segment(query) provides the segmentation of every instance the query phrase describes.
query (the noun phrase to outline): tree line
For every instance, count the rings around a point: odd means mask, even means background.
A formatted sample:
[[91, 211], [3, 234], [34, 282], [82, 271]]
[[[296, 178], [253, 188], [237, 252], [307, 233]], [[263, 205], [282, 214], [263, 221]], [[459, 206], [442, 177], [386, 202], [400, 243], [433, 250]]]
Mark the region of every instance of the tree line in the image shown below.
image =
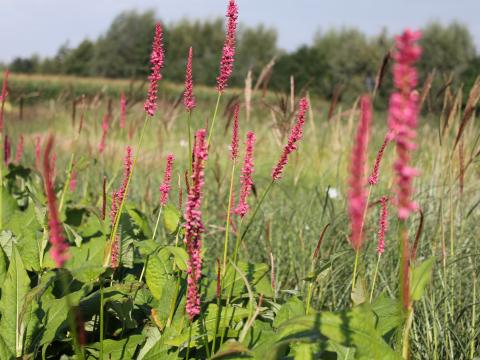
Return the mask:
[[[239, 31], [234, 75], [231, 82], [232, 86], [242, 86], [250, 69], [255, 80], [269, 63], [274, 64], [267, 76], [269, 87], [276, 90], [288, 91], [292, 75], [297, 89], [306, 88], [325, 97], [331, 97], [340, 89], [343, 94], [357, 94], [365, 90], [371, 90], [383, 60], [393, 44], [393, 38], [385, 31], [375, 36], [368, 37], [359, 30], [349, 28], [335, 29], [317, 33], [311, 44], [302, 46], [291, 52], [286, 52], [278, 47], [276, 29], [259, 25], [255, 27], [241, 26]], [[26, 58], [16, 58], [8, 66], [14, 72], [75, 75], [80, 76], [100, 76], [112, 78], [142, 78], [148, 73], [148, 63], [156, 16], [153, 11], [142, 12], [130, 11], [120, 14], [115, 18], [107, 31], [95, 40], [86, 39], [74, 48], [67, 43], [61, 46], [55, 56], [43, 59], [36, 55]], [[214, 85], [225, 33], [223, 20], [186, 20], [164, 25], [166, 57], [164, 77], [174, 82], [183, 82], [188, 48], [193, 45], [194, 51], [193, 73], [196, 84]], [[435, 68], [437, 87], [449, 80], [459, 83], [472, 84], [478, 73], [480, 62], [471, 33], [463, 24], [454, 22], [447, 25], [432, 22], [424, 27], [422, 40], [423, 54], [419, 67], [420, 75], [423, 79]]]

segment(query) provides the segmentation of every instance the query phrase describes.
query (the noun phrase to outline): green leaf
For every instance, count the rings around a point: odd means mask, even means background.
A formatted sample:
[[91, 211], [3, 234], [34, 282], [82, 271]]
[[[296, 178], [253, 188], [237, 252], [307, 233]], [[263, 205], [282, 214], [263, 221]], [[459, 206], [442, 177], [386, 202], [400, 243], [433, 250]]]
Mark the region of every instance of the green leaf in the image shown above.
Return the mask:
[[163, 218], [164, 226], [168, 234], [174, 234], [177, 230], [179, 226], [181, 218], [181, 215], [179, 211], [175, 207], [170, 204], [168, 204], [164, 207], [163, 212]]
[[430, 281], [434, 264], [435, 264], [435, 257], [431, 257], [423, 262], [418, 266], [414, 267], [412, 274], [411, 286], [410, 287], [411, 299], [414, 301], [421, 299], [425, 290], [426, 286]]
[[297, 298], [298, 297], [293, 296], [281, 307], [276, 316], [274, 320], [272, 326], [277, 329], [282, 323], [296, 317], [300, 316], [305, 315], [305, 306], [303, 302]]
[[158, 300], [162, 297], [162, 294], [165, 289], [166, 284], [168, 280], [168, 275], [172, 273], [173, 267], [168, 262], [168, 253], [166, 258], [161, 255], [165, 253], [161, 251], [159, 253], [151, 255], [148, 260], [145, 273], [147, 285], [151, 292], [154, 297]]
[[0, 233], [0, 245], [7, 256], [9, 260], [10, 259], [12, 254], [13, 244], [17, 243], [16, 242], [16, 239], [13, 234], [10, 230], [2, 230]]
[[[242, 262], [238, 262], [237, 266], [247, 279], [254, 292], [263, 294], [266, 297], [273, 297], [273, 291], [269, 277], [269, 266], [263, 263], [257, 264]], [[235, 297], [241, 295], [247, 290], [244, 282], [231, 265], [228, 265], [226, 270], [225, 275], [222, 279], [222, 298], [226, 298], [230, 293], [233, 285], [232, 295]], [[214, 281], [210, 281], [207, 290], [207, 299], [212, 299], [216, 297], [216, 277]]]
[[0, 311], [2, 315], [0, 322], [0, 333], [9, 351], [18, 357], [22, 355], [23, 343], [23, 337], [25, 330], [25, 324], [20, 322], [21, 311], [25, 298], [30, 286], [30, 280], [17, 249], [14, 246], [8, 270], [2, 289], [2, 297], [0, 301]]
[[[253, 353], [243, 344], [235, 340], [229, 340], [222, 344], [222, 345], [218, 351], [214, 355], [211, 359], [218, 359], [227, 358], [231, 359], [231, 356], [236, 354], [243, 355], [250, 355]], [[252, 356], [248, 356], [248, 358], [252, 358]], [[247, 356], [242, 356], [243, 359]]]
[[[136, 350], [139, 344], [143, 343], [145, 336], [140, 334], [141, 335], [133, 335], [125, 339], [119, 340], [104, 339], [103, 346], [104, 355], [105, 359], [113, 360], [134, 359]], [[99, 352], [100, 344], [95, 342], [94, 344], [87, 346], [86, 349], [88, 351], [93, 355], [97, 357], [99, 356]]]
[[134, 207], [130, 205], [126, 205], [126, 209], [128, 214], [133, 222], [142, 232], [145, 237], [150, 239], [153, 235], [146, 216], [137, 209]]
[[[60, 338], [61, 332], [67, 328], [67, 322], [68, 310], [66, 297], [55, 299], [42, 297], [39, 302], [40, 308], [44, 311], [45, 315], [43, 319], [44, 332], [41, 334], [41, 338], [38, 345], [43, 345], [51, 343], [55, 338]], [[71, 306], [77, 306], [83, 296], [91, 290], [91, 286], [85, 286], [80, 290], [69, 294], [69, 301]]]
[[16, 358], [14, 353], [11, 352], [4, 339], [1, 333], [0, 334], [0, 359], [8, 360], [12, 360]]
[[8, 259], [4, 251], [3, 252], [3, 248], [0, 247], [0, 290], [3, 285], [7, 271], [8, 267]]
[[[201, 318], [192, 323], [192, 333], [191, 346], [201, 346], [207, 337], [210, 342], [212, 339], [217, 321], [218, 309], [217, 305], [210, 303], [204, 315], [204, 324]], [[231, 307], [227, 308], [223, 307], [220, 316], [221, 316], [221, 320], [219, 324], [219, 329], [218, 336], [228, 326], [230, 331], [227, 336], [230, 337], [238, 336], [238, 331], [230, 329], [235, 329], [235, 324], [241, 322], [249, 316], [250, 312], [249, 310], [241, 307]], [[187, 344], [190, 336], [190, 329], [188, 325], [181, 329], [180, 334], [168, 336], [166, 336], [165, 343], [169, 345], [179, 347]], [[188, 319], [184, 321], [187, 323]]]
[[355, 307], [348, 311], [334, 312], [325, 312], [296, 318], [282, 324], [278, 332], [279, 339], [289, 339], [301, 336], [308, 336], [310, 338], [316, 334], [320, 336], [319, 339], [326, 338], [346, 347], [356, 347], [356, 359], [377, 359], [381, 360], [394, 359], [400, 359], [399, 355], [394, 352], [383, 339], [380, 333], [375, 330], [375, 316], [368, 304]]
[[154, 360], [161, 359], [170, 360], [178, 359], [178, 349], [174, 351], [173, 349], [165, 344], [164, 339], [169, 336], [169, 332], [171, 332], [173, 328], [166, 328], [163, 334], [155, 327], [148, 327], [145, 332], [147, 333], [147, 339], [144, 345], [140, 351], [137, 360]]
[[188, 255], [185, 249], [181, 247], [173, 246], [166, 246], [165, 249], [169, 251], [174, 257], [175, 263], [178, 268], [183, 271], [187, 271]]
[[396, 299], [392, 299], [382, 294], [375, 301], [372, 305], [372, 309], [377, 317], [376, 326], [376, 330], [382, 335], [384, 335], [396, 328], [402, 324], [404, 320], [404, 315], [401, 303]]
[[81, 247], [70, 247], [69, 252], [69, 258], [65, 265], [65, 266], [71, 273], [74, 278], [82, 282], [87, 283], [96, 280], [104, 270], [102, 262], [103, 262], [104, 248], [105, 239], [100, 237], [90, 239], [90, 241], [82, 243]]

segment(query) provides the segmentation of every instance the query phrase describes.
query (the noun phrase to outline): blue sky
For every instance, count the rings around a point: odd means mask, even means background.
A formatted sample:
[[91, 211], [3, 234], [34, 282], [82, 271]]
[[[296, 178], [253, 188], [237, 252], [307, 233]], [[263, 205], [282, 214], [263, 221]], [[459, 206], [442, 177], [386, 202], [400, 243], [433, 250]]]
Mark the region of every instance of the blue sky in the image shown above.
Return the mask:
[[[480, 0], [330, 0], [238, 0], [240, 11], [240, 22], [250, 25], [262, 23], [275, 27], [279, 33], [279, 47], [289, 50], [311, 41], [316, 31], [323, 31], [333, 27], [356, 27], [368, 34], [375, 34], [385, 27], [391, 33], [395, 33], [406, 27], [417, 28], [433, 20], [445, 23], [455, 20], [460, 21], [468, 25], [478, 47], [480, 49]], [[154, 9], [159, 17], [168, 23], [185, 17], [194, 18], [213, 18], [224, 14], [227, 0], [37, 0], [0, 0], [0, 60], [8, 61], [17, 56], [26, 56], [36, 53], [42, 56], [55, 54], [59, 46], [67, 40], [73, 47], [86, 37], [93, 39], [106, 30], [115, 16], [123, 10], [136, 9], [142, 10]]]

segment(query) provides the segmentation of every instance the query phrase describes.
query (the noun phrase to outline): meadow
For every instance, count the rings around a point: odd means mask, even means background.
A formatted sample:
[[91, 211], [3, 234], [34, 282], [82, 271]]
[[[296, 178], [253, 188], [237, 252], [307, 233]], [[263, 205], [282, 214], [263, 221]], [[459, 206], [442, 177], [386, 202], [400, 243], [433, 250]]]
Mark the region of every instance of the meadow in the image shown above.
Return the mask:
[[[369, 99], [376, 105], [375, 93], [360, 97], [353, 103], [329, 102], [292, 87], [287, 94], [244, 88], [213, 89], [193, 86], [197, 106], [184, 109], [184, 86], [160, 80], [155, 114], [145, 117], [147, 81], [89, 79], [10, 74], [4, 107], [0, 251], [0, 359], [202, 359], [206, 358], [321, 359], [474, 359], [480, 355], [479, 276], [480, 194], [478, 190], [480, 134], [475, 112], [480, 96], [479, 80], [468, 95], [448, 85], [440, 94], [430, 93], [428, 84], [418, 84], [418, 128], [410, 165], [418, 169], [411, 196], [419, 206], [405, 219], [398, 216], [397, 139], [384, 142], [390, 128], [389, 111], [373, 110], [369, 135], [364, 136], [361, 125], [367, 123]], [[365, 197], [361, 215], [360, 246], [354, 245], [352, 211], [352, 187], [360, 180], [361, 196]], [[249, 166], [244, 164], [247, 131], [255, 133], [252, 184], [245, 185]], [[383, 143], [385, 147], [376, 185], [366, 183]], [[283, 152], [289, 160], [280, 167], [281, 178], [271, 174]], [[378, 250], [382, 219], [389, 222], [384, 229], [384, 252]], [[247, 187], [246, 208], [232, 212]], [[441, 110], [431, 110], [427, 102], [441, 98]], [[232, 137], [238, 136], [238, 157], [232, 156]], [[174, 155], [172, 175], [166, 166], [169, 153]], [[364, 141], [364, 155], [358, 155], [359, 142]], [[200, 272], [196, 271], [198, 257], [202, 259]], [[383, 203], [389, 213], [382, 217]]]

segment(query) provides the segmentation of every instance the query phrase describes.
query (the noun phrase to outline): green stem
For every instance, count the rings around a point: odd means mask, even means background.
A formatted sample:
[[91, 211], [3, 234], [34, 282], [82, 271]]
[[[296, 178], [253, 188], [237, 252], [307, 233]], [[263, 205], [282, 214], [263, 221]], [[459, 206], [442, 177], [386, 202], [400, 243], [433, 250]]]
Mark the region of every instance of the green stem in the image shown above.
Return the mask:
[[408, 310], [407, 320], [403, 330], [402, 343], [402, 357], [405, 359], [409, 359], [409, 335], [413, 320], [413, 307]]
[[117, 213], [115, 219], [109, 241], [109, 247], [106, 255], [104, 259], [104, 267], [108, 266], [110, 259], [111, 253], [111, 249], [116, 233], [118, 229], [119, 222], [128, 193], [128, 191], [132, 176], [139, 156], [146, 128], [148, 121], [148, 115], [146, 115], [140, 136], [139, 140], [137, 144], [136, 151], [133, 162], [131, 170], [129, 174], [127, 182], [125, 187], [125, 191]]
[[476, 303], [478, 300], [476, 297], [476, 275], [475, 268], [474, 266], [473, 277], [473, 282], [472, 303], [472, 318], [471, 323], [472, 335], [472, 339], [470, 345], [470, 355], [472, 360], [475, 358], [475, 343], [476, 321]]
[[225, 274], [228, 249], [229, 236], [230, 226], [231, 211], [232, 205], [232, 196], [234, 180], [234, 177], [236, 162], [234, 159], [233, 162], [230, 180], [229, 196], [228, 201], [227, 217], [226, 224], [225, 239], [224, 246], [223, 267], [223, 274]]
[[159, 224], [159, 223], [161, 216], [163, 208], [163, 206], [160, 206], [160, 207], [156, 222], [152, 238], [153, 242], [155, 239]]
[[207, 142], [207, 148], [209, 148], [211, 137], [213, 132], [216, 119], [220, 101], [222, 93], [223, 92], [218, 92], [218, 94], [215, 108], [213, 116], [208, 135]]
[[370, 303], [372, 302], [375, 285], [378, 272], [379, 264], [381, 256], [381, 254], [379, 254], [377, 260], [375, 269], [374, 274], [373, 280], [372, 287], [370, 295]]
[[100, 360], [104, 359], [103, 354], [103, 350], [104, 330], [104, 297], [103, 284], [103, 280], [100, 276]]
[[73, 343], [76, 356], [80, 359], [84, 359], [83, 352], [81, 346], [78, 341], [77, 331], [76, 324], [76, 320], [72, 311], [72, 305], [68, 288], [69, 287], [68, 283], [67, 274], [66, 270], [60, 269], [60, 277], [64, 293], [68, 314], [68, 321], [70, 330], [72, 337]]

